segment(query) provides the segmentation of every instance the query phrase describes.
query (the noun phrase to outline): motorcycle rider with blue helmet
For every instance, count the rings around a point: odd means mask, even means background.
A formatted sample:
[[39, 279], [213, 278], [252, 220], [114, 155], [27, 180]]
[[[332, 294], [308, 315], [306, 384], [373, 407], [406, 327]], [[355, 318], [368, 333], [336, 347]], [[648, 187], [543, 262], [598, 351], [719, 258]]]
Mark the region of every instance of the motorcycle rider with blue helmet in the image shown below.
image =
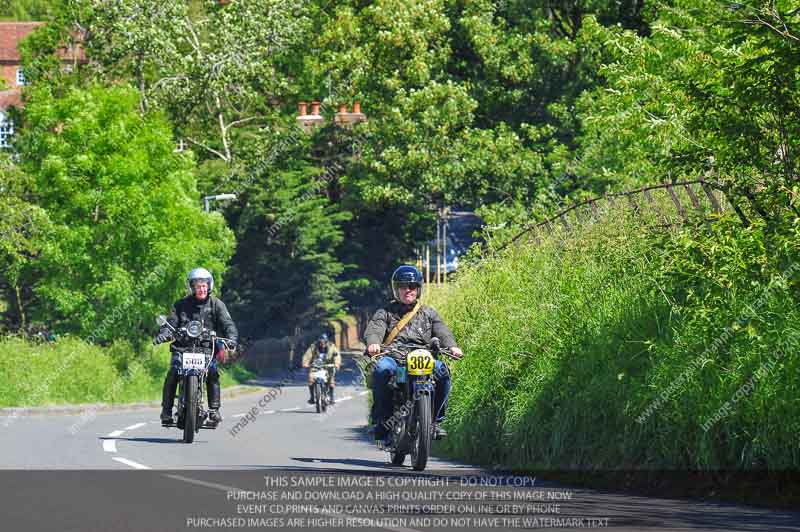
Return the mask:
[[[364, 337], [368, 354], [375, 357], [385, 349], [383, 345], [389, 334], [403, 318], [411, 314], [410, 321], [402, 328], [385, 348], [407, 352], [416, 348], [428, 348], [433, 337], [439, 338], [442, 348], [449, 349], [454, 358], [461, 358], [464, 354], [457, 346], [452, 333], [434, 309], [419, 302], [424, 282], [421, 272], [415, 266], [403, 265], [394, 270], [390, 284], [394, 299], [386, 306], [375, 312], [366, 328]], [[384, 356], [377, 363], [372, 377], [374, 437], [377, 442], [387, 438], [387, 430], [384, 424], [392, 415], [391, 395], [387, 387], [391, 376], [397, 373], [398, 361], [392, 356]], [[446, 433], [441, 425], [445, 418], [447, 402], [450, 389], [450, 374], [446, 365], [440, 360], [436, 360], [433, 374], [436, 384], [433, 435], [436, 440], [445, 437]]]

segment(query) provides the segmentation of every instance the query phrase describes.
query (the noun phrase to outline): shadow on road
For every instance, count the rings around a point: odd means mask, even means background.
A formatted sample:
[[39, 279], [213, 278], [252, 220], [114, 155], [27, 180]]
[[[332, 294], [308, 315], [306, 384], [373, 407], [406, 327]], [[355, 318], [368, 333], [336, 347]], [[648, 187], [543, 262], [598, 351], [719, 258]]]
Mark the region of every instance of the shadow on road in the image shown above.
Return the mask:
[[[351, 466], [357, 466], [375, 468], [388, 469], [394, 471], [403, 469], [403, 466], [394, 466], [385, 461], [345, 458], [337, 459], [331, 458], [292, 457], [291, 460], [307, 463], [322, 464], [333, 464]], [[337, 469], [336, 471], [341, 471]]]
[[[99, 440], [116, 440], [120, 441], [141, 442], [148, 443], [171, 444], [179, 444], [184, 445], [182, 439], [165, 438], [143, 437], [138, 438], [134, 437], [119, 437], [113, 438], [103, 437]], [[203, 441], [199, 440], [195, 440], [195, 443], [204, 443]]]
[[369, 432], [369, 425], [363, 425], [356, 427], [351, 427], [347, 428], [347, 432], [344, 434], [343, 439], [350, 441], [356, 441], [368, 443], [371, 445], [374, 445], [374, 440], [371, 432]]

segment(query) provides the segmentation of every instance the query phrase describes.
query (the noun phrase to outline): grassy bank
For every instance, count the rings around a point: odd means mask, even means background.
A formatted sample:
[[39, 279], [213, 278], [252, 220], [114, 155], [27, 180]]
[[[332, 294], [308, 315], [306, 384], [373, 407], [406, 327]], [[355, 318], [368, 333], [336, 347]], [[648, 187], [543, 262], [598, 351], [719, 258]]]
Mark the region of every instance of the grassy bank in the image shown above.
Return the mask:
[[[127, 403], [160, 399], [163, 382], [169, 363], [169, 351], [166, 345], [148, 349], [144, 355], [136, 355], [128, 344], [121, 342], [107, 348], [89, 344], [75, 338], [65, 337], [53, 343], [36, 344], [15, 338], [0, 339], [0, 373], [3, 377], [0, 387], [0, 407], [40, 406], [54, 404], [105, 403]], [[255, 376], [239, 365], [234, 365], [222, 373], [221, 382], [223, 387], [236, 384]]]
[[435, 292], [432, 302], [452, 327], [467, 357], [455, 366], [448, 421], [451, 436], [442, 448], [453, 457], [520, 470], [634, 470], [800, 469], [800, 421], [798, 275], [800, 271], [797, 232], [792, 222], [780, 229], [755, 226], [745, 230], [735, 222], [719, 221], [711, 234], [698, 229], [653, 233], [623, 214], [612, 214], [610, 219], [569, 235], [558, 234], [545, 238], [540, 246], [521, 245], [464, 270], [450, 290]]

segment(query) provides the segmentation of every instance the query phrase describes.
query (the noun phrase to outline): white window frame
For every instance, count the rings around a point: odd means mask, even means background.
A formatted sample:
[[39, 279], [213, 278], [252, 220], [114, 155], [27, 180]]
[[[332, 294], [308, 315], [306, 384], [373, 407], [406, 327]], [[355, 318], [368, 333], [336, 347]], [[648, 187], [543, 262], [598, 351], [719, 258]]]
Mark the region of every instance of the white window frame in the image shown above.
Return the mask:
[[27, 84], [23, 69], [19, 66], [16, 70], [16, 82], [18, 86], [25, 85]]
[[11, 148], [11, 144], [10, 140], [14, 133], [14, 124], [12, 120], [4, 113], [0, 110], [0, 148]]

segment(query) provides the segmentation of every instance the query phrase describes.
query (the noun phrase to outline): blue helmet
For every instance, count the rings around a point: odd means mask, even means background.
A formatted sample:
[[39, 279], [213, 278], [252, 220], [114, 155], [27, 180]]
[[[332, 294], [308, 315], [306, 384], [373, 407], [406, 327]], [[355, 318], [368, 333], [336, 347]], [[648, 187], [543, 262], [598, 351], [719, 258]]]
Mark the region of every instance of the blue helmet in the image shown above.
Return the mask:
[[399, 288], [403, 286], [416, 286], [418, 290], [417, 298], [421, 298], [424, 281], [422, 273], [415, 267], [411, 265], [402, 265], [395, 270], [391, 278], [391, 288], [393, 296], [396, 300], [400, 301]]

